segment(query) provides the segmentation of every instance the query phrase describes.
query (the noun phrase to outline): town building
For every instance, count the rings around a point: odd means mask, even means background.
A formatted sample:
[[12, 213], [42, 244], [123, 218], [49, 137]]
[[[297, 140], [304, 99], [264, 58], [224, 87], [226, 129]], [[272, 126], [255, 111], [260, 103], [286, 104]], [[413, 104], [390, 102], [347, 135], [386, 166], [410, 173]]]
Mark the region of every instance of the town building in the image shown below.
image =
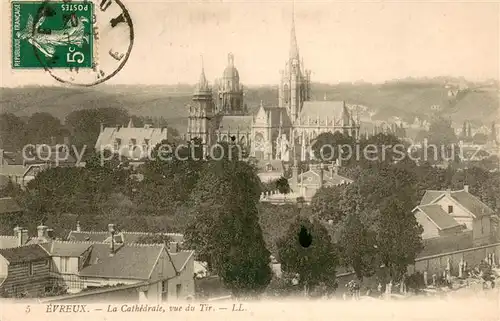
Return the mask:
[[102, 123], [99, 135], [94, 147], [97, 152], [108, 150], [109, 151], [131, 160], [143, 160], [155, 146], [168, 139], [168, 130], [166, 127], [162, 128], [155, 127], [151, 124], [146, 124], [142, 127], [135, 127], [131, 118], [126, 126], [118, 125], [111, 127], [106, 127]]
[[300, 56], [295, 31], [295, 24], [292, 18], [289, 56], [284, 68], [280, 73], [280, 80], [277, 106], [270, 106], [262, 102], [255, 114], [250, 113], [243, 100], [243, 87], [240, 83], [240, 76], [235, 64], [233, 55], [229, 53], [227, 65], [220, 80], [211, 88], [208, 84], [203, 66], [200, 77], [192, 98], [192, 103], [188, 106], [189, 118], [186, 139], [191, 140], [197, 138], [207, 147], [219, 142], [237, 143], [245, 148], [251, 156], [257, 159], [290, 161], [296, 157], [304, 161], [314, 158], [311, 150], [312, 142], [321, 133], [338, 131], [358, 139], [360, 127], [359, 118], [353, 115], [353, 108], [343, 101], [311, 101], [311, 71], [306, 69], [303, 61]]
[[455, 250], [490, 244], [495, 241], [498, 237], [495, 225], [496, 219], [495, 212], [475, 196], [469, 193], [468, 185], [464, 185], [463, 190], [451, 191], [427, 190], [424, 195], [419, 205], [415, 207], [412, 211], [417, 221], [423, 228], [422, 237], [424, 241], [424, 246], [439, 248], [441, 253], [447, 250]]
[[[0, 292], [5, 297], [17, 297], [24, 296], [37, 297], [46, 295], [56, 288], [66, 295], [79, 294], [87, 291], [137, 285], [136, 290], [132, 296], [141, 302], [160, 303], [169, 300], [183, 299], [194, 296], [194, 251], [181, 250], [178, 242], [173, 241], [168, 244], [151, 244], [133, 243], [134, 238], [140, 233], [115, 233], [115, 225], [109, 224], [107, 236], [102, 233], [86, 233], [99, 240], [71, 241], [55, 240], [50, 228], [39, 225], [37, 237], [29, 238], [27, 229], [16, 227], [14, 236], [7, 239], [11, 242], [4, 242], [8, 248], [0, 249]], [[70, 233], [70, 238], [88, 237], [82, 232]], [[181, 235], [173, 233], [172, 238], [179, 240]]]
[[308, 204], [320, 188], [338, 186], [351, 183], [354, 181], [339, 174], [340, 161], [338, 161], [329, 165], [323, 164], [310, 164], [307, 171], [299, 173], [299, 168], [298, 163], [296, 160], [291, 167], [292, 174], [288, 181], [291, 191], [292, 192], [284, 194], [277, 191], [264, 193], [261, 196], [260, 201], [276, 204], [294, 203], [299, 201]]
[[5, 177], [12, 182], [24, 188], [28, 182], [35, 178], [38, 173], [48, 168], [55, 167], [73, 167], [78, 165], [76, 159], [70, 154], [68, 145], [57, 145], [53, 146], [47, 145], [32, 145], [22, 151], [14, 152], [10, 152], [0, 149], [0, 175]]

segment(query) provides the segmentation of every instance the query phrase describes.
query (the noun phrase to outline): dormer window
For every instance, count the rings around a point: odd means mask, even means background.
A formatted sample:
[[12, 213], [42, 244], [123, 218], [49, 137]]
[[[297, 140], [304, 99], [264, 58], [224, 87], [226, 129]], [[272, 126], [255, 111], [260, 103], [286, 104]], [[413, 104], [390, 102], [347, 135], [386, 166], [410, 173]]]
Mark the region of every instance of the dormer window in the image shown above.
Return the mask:
[[273, 169], [272, 165], [271, 164], [267, 164], [266, 166], [266, 170], [268, 171], [272, 171]]
[[453, 212], [453, 206], [452, 205], [448, 205], [448, 214], [452, 214]]

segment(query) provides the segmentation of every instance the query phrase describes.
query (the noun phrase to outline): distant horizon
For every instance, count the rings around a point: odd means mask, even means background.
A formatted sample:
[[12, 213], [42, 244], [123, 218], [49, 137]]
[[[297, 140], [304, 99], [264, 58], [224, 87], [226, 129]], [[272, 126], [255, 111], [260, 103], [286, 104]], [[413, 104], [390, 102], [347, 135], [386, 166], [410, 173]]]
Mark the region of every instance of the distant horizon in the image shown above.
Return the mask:
[[[498, 87], [500, 84], [500, 80], [494, 78], [474, 79], [469, 79], [458, 76], [451, 76], [415, 77], [409, 76], [404, 78], [395, 78], [377, 82], [372, 82], [363, 80], [347, 81], [332, 83], [314, 81], [310, 82], [314, 85], [334, 86], [345, 85], [381, 85], [395, 83], [409, 83], [413, 82], [418, 83], [420, 82], [425, 83], [435, 83], [442, 78], [444, 78], [455, 81], [460, 79], [466, 83], [490, 83], [495, 82]], [[47, 85], [43, 84], [27, 84], [19, 86], [8, 86], [2, 85], [0, 88], [5, 89], [21, 88], [56, 87], [81, 88], [117, 87], [130, 86], [157, 87], [166, 86], [170, 87], [181, 86], [187, 86], [192, 87], [196, 86], [196, 82], [190, 83], [183, 82], [175, 83], [155, 83], [149, 84], [131, 83], [109, 83], [105, 82], [105, 83], [90, 87], [73, 86], [67, 84], [59, 83]], [[278, 86], [278, 84], [268, 83], [246, 84], [242, 81], [239, 82], [245, 87], [250, 88], [269, 87]], [[214, 83], [209, 81], [211, 87]], [[458, 83], [450, 83], [454, 85]]]

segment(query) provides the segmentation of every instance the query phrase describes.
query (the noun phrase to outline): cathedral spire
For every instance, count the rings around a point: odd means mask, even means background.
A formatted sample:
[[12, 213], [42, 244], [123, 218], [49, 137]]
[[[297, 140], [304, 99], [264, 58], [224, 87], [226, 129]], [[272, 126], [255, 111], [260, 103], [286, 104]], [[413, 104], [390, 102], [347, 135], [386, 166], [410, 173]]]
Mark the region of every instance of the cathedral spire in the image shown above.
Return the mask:
[[201, 72], [198, 84], [198, 91], [204, 91], [208, 90], [208, 82], [207, 82], [204, 70], [204, 67], [203, 56], [201, 56]]
[[299, 60], [299, 54], [296, 36], [295, 30], [294, 9], [294, 1], [292, 4], [292, 24], [291, 29], [290, 48], [290, 60], [295, 59]]

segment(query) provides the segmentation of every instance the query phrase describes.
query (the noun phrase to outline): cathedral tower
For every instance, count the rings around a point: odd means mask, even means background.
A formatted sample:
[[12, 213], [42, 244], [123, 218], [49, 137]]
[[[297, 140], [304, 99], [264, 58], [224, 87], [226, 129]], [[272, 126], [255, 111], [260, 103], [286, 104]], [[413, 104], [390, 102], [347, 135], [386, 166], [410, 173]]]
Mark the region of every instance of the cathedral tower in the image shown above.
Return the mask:
[[230, 115], [240, 115], [245, 113], [246, 109], [243, 102], [243, 87], [239, 81], [239, 73], [237, 69], [234, 65], [234, 57], [232, 53], [229, 53], [227, 66], [224, 71], [221, 79], [219, 79], [218, 84], [216, 103], [216, 112], [221, 114]]
[[193, 103], [189, 107], [188, 127], [187, 136], [188, 140], [191, 140], [195, 138], [200, 138], [203, 144], [210, 144], [211, 130], [210, 126], [213, 115], [214, 104], [212, 98], [212, 91], [209, 86], [205, 76], [203, 65], [203, 63], [199, 81], [195, 89], [192, 99]]
[[279, 88], [279, 107], [286, 108], [290, 119], [294, 122], [300, 113], [304, 101], [308, 101], [310, 98], [310, 71], [305, 69], [303, 63], [300, 59], [296, 36], [294, 18], [292, 13], [292, 21], [290, 41], [289, 57], [284, 70], [280, 71], [281, 75], [281, 82]]

